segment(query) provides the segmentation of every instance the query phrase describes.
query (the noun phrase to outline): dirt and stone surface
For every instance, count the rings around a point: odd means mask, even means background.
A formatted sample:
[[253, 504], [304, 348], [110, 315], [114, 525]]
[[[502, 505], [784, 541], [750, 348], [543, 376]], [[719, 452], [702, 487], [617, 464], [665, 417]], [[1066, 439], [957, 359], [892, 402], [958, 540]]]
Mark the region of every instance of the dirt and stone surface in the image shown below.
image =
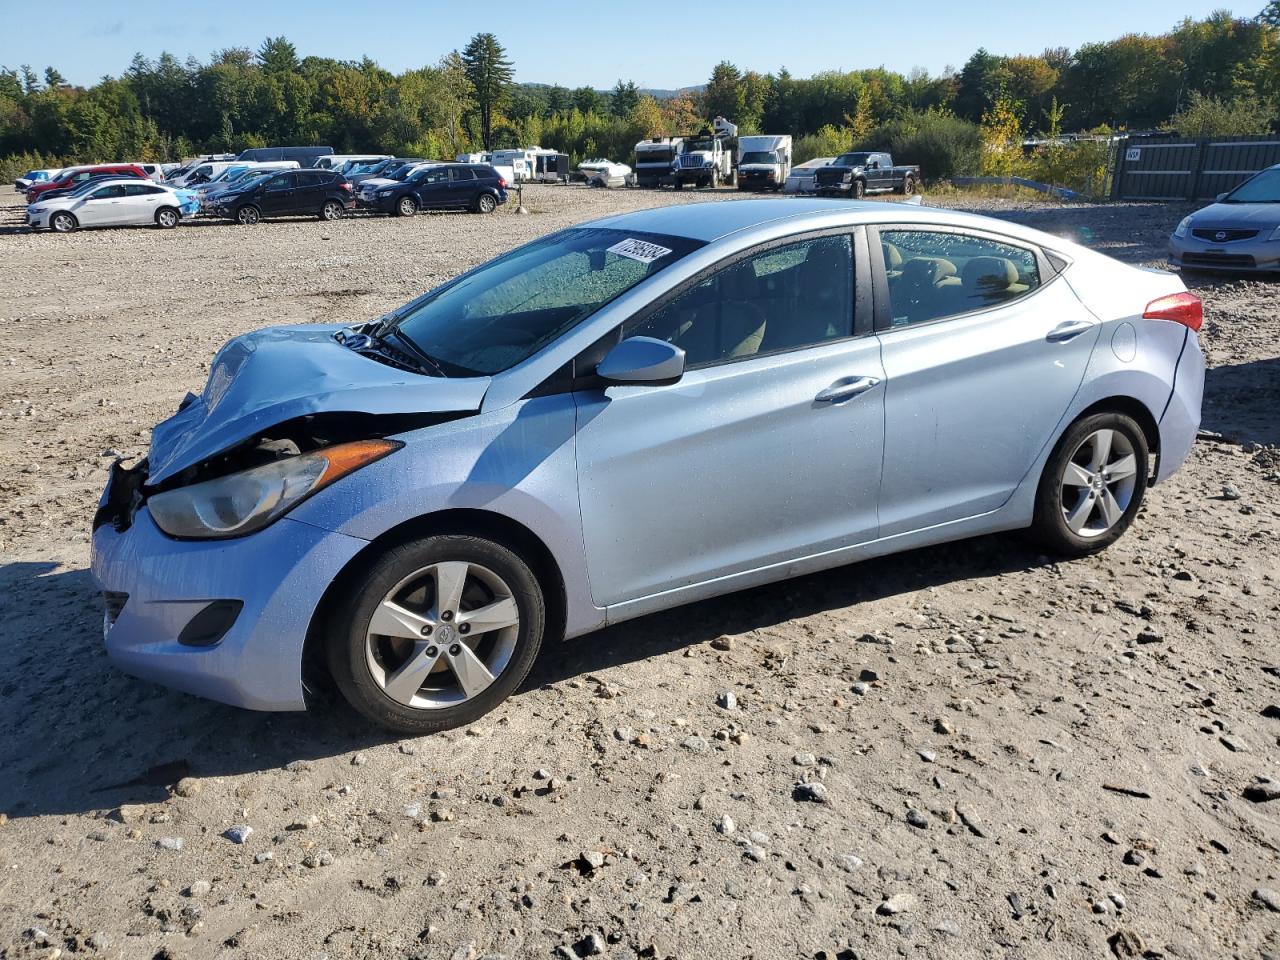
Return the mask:
[[[1280, 286], [1242, 280], [1192, 280], [1207, 304], [1205, 437], [1177, 477], [1153, 490], [1133, 530], [1104, 556], [1062, 564], [1010, 536], [981, 539], [874, 561], [653, 616], [547, 649], [525, 689], [472, 729], [401, 741], [374, 731], [341, 706], [313, 715], [255, 715], [167, 691], [116, 672], [102, 653], [100, 604], [87, 570], [90, 517], [111, 460], [144, 452], [150, 427], [204, 380], [213, 351], [229, 337], [266, 324], [369, 319], [468, 266], [544, 232], [607, 212], [696, 199], [668, 193], [541, 188], [525, 192], [530, 214], [315, 221], [28, 235], [15, 195], [0, 206], [0, 730], [0, 957], [326, 958], [639, 957], [651, 958], [1264, 958], [1280, 951]], [[1154, 205], [1084, 206], [948, 198], [948, 204], [1080, 234], [1131, 263], [1161, 265], [1165, 236], [1187, 209]]]

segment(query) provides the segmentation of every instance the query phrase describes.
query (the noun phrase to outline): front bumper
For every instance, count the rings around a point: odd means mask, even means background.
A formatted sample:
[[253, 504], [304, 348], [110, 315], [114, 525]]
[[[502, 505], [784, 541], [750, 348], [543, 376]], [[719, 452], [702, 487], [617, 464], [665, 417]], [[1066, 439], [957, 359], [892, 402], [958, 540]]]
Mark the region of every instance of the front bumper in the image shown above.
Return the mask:
[[[302, 676], [303, 647], [312, 616], [326, 588], [367, 542], [285, 517], [262, 530], [241, 538], [217, 541], [178, 541], [160, 531], [143, 505], [123, 532], [110, 522], [99, 525], [92, 537], [92, 573], [108, 601], [108, 616], [103, 624], [108, 658], [126, 673], [196, 695], [255, 710], [305, 710]], [[221, 640], [209, 646], [190, 646], [177, 642], [184, 629], [214, 601], [237, 601], [243, 606]]]
[[1280, 272], [1280, 241], [1271, 241], [1261, 237], [1240, 241], [1217, 243], [1201, 240], [1189, 234], [1184, 238], [1170, 237], [1169, 262], [1172, 267], [1202, 270], [1254, 273]]

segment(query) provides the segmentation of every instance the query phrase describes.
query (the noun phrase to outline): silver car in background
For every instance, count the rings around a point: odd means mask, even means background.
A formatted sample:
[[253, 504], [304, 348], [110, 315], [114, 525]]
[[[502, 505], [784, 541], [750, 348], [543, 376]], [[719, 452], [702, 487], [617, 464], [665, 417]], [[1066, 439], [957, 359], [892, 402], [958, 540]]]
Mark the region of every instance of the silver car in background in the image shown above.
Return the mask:
[[1131, 267], [1057, 237], [993, 219], [903, 205], [801, 199], [676, 205], [611, 217], [545, 236], [488, 262], [370, 323], [272, 327], [231, 340], [213, 360], [207, 386], [154, 429], [147, 459], [128, 469], [117, 463], [93, 523], [93, 572], [104, 593], [107, 654], [125, 671], [255, 710], [302, 710], [312, 685], [334, 684], [368, 718], [398, 731], [425, 733], [475, 721], [520, 686], [543, 643], [712, 596], [929, 544], [1027, 527], [1056, 554], [1078, 557], [1111, 545], [1135, 519], [1149, 484], [1168, 479], [1190, 452], [1198, 428], [1204, 375], [1200, 303], [1174, 275]]
[[793, 167], [784, 183], [783, 192], [789, 194], [812, 194], [816, 192], [816, 172], [818, 168], [829, 165], [834, 161], [836, 157], [821, 157], [806, 161]]
[[1220, 195], [1215, 203], [1184, 218], [1175, 229], [1170, 241], [1169, 261], [1172, 266], [1195, 270], [1208, 270], [1268, 273], [1280, 272], [1280, 163], [1261, 171], [1228, 193]]

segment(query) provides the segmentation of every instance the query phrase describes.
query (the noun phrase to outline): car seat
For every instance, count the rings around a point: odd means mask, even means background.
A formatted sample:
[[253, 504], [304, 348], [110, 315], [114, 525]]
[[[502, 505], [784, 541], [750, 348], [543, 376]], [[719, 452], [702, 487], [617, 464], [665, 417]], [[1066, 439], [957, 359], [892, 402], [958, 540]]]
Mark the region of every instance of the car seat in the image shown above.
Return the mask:
[[991, 256], [974, 257], [965, 264], [961, 275], [966, 301], [966, 309], [979, 309], [1007, 301], [1027, 292], [1030, 288], [1028, 284], [1022, 283], [1016, 265], [1009, 259]]
[[917, 256], [905, 261], [901, 274], [891, 288], [894, 326], [931, 320], [953, 312], [951, 302], [957, 293], [964, 291], [954, 263], [943, 258]]

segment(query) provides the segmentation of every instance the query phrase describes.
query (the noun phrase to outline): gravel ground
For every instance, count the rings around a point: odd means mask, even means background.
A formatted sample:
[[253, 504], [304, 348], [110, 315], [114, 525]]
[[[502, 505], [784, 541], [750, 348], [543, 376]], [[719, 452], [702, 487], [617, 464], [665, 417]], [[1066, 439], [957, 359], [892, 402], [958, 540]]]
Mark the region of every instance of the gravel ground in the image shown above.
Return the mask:
[[[439, 958], [588, 956], [665, 958], [1280, 957], [1280, 799], [1280, 718], [1277, 569], [1280, 463], [1280, 326], [1274, 284], [1194, 280], [1207, 305], [1205, 438], [1173, 481], [1155, 488], [1130, 534], [1102, 557], [1059, 564], [1010, 537], [984, 538], [824, 573], [635, 621], [547, 650], [524, 690], [475, 728], [403, 742], [373, 731], [342, 707], [316, 715], [254, 715], [176, 694], [116, 673], [101, 651], [99, 604], [86, 569], [89, 519], [112, 457], [143, 452], [150, 427], [204, 380], [213, 350], [229, 337], [265, 324], [368, 319], [472, 264], [546, 231], [609, 212], [696, 198], [667, 193], [534, 187], [524, 197], [531, 214], [273, 223], [248, 230], [216, 223], [43, 237], [26, 233], [16, 195], [0, 202], [0, 315], [8, 331], [0, 371], [0, 729], [0, 957]], [[1139, 204], [1102, 207], [968, 200], [955, 204], [1054, 230], [1089, 228], [1100, 246], [1133, 263], [1161, 265], [1164, 239], [1185, 208]]]

